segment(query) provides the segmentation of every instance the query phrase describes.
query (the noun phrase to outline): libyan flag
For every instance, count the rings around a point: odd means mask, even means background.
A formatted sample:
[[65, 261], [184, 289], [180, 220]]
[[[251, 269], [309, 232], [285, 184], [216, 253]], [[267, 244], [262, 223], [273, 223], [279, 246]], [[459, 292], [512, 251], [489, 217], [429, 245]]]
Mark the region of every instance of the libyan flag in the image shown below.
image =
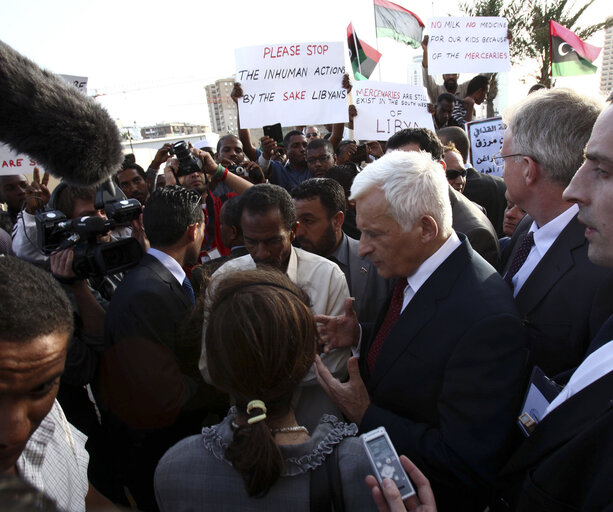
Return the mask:
[[589, 74], [595, 74], [598, 68], [591, 63], [599, 56], [601, 48], [583, 42], [576, 34], [551, 19], [549, 22], [550, 29], [551, 67], [551, 76], [571, 76]]
[[350, 57], [355, 79], [358, 80], [367, 80], [371, 75], [380, 59], [382, 54], [358, 38], [351, 22], [347, 28], [347, 40]]
[[424, 24], [417, 15], [406, 9], [387, 0], [374, 0], [375, 21], [377, 37], [390, 37], [418, 49], [421, 43]]

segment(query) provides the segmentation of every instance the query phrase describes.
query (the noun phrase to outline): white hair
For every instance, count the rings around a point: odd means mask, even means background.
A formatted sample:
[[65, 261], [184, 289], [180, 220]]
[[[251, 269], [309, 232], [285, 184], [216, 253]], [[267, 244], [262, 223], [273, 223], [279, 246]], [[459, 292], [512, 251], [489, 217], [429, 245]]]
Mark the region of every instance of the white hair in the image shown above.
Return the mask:
[[432, 160], [432, 156], [424, 151], [418, 152], [392, 151], [369, 165], [357, 175], [351, 188], [351, 200], [358, 199], [365, 196], [374, 188], [382, 190], [388, 203], [387, 214], [398, 223], [401, 228], [406, 231], [410, 230], [418, 219], [425, 215], [431, 216], [436, 222], [440, 233], [445, 237], [450, 236], [452, 229], [452, 215], [448, 189], [449, 187], [444, 170], [441, 164]]

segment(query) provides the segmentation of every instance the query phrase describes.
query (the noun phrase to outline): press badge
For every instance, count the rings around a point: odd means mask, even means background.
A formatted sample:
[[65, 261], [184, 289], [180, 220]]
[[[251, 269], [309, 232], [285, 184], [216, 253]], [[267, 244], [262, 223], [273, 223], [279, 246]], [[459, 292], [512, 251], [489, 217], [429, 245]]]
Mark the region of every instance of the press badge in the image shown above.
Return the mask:
[[546, 409], [563, 388], [547, 377], [539, 367], [535, 366], [533, 370], [522, 408], [522, 412], [518, 418], [518, 425], [526, 437], [529, 437], [532, 432], [545, 413]]

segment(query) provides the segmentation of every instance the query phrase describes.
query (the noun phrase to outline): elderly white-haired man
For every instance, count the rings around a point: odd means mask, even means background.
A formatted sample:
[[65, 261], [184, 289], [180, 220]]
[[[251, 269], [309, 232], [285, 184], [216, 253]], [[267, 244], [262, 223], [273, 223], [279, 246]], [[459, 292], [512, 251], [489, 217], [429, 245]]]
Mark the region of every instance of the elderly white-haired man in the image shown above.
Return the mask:
[[344, 317], [319, 316], [321, 341], [331, 347], [352, 345], [361, 355], [348, 361], [349, 379], [345, 384], [335, 379], [317, 359], [319, 381], [346, 416], [365, 432], [384, 425], [398, 452], [406, 454], [422, 469], [432, 483], [440, 510], [483, 510], [493, 478], [508, 454], [509, 442], [522, 390], [524, 362], [526, 353], [523, 327], [515, 309], [509, 288], [491, 266], [473, 250], [464, 236], [453, 232], [446, 177], [441, 167], [428, 153], [394, 151], [374, 162], [357, 176], [352, 187], [352, 199], [356, 199], [357, 223], [362, 232], [359, 248], [360, 256], [368, 255], [382, 277], [398, 279], [393, 294], [372, 329], [363, 324], [361, 335], [349, 300]]

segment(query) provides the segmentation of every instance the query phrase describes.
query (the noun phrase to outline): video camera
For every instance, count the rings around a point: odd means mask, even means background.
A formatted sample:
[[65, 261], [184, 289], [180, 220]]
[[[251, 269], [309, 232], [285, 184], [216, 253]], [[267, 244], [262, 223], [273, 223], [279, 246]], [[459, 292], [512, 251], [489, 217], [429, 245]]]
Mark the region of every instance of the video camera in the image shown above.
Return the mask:
[[39, 247], [43, 253], [48, 255], [53, 252], [74, 246], [73, 270], [77, 279], [114, 274], [124, 271], [136, 265], [142, 256], [142, 248], [137, 240], [132, 237], [101, 244], [97, 242], [97, 237], [106, 234], [117, 226], [124, 225], [130, 221], [139, 218], [143, 208], [137, 199], [127, 199], [121, 190], [109, 180], [98, 187], [94, 203], [95, 209], [105, 209], [108, 220], [95, 216], [88, 216], [68, 220], [64, 213], [51, 207], [36, 213], [37, 236]]

